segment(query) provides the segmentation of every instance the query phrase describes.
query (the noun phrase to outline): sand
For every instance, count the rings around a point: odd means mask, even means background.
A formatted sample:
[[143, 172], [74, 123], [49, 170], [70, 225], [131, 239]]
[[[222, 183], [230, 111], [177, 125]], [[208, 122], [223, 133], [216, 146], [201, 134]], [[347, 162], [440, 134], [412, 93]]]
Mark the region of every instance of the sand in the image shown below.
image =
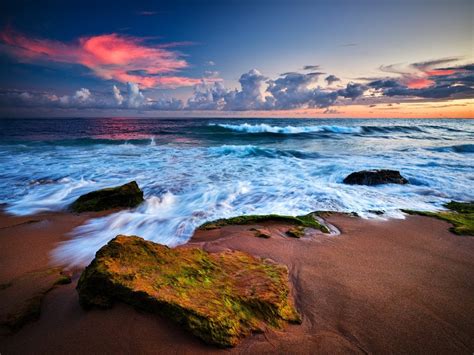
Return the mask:
[[[342, 232], [337, 237], [314, 233], [297, 240], [283, 235], [286, 226], [275, 223], [261, 224], [273, 235], [268, 239], [256, 238], [250, 229], [256, 226], [229, 226], [218, 230], [198, 231], [185, 247], [199, 246], [209, 251], [234, 249], [269, 258], [288, 266], [297, 307], [303, 317], [302, 325], [291, 325], [282, 330], [272, 330], [246, 338], [237, 347], [230, 349], [217, 349], [204, 343], [164, 318], [139, 312], [124, 304], [117, 304], [112, 309], [84, 311], [79, 305], [75, 286], [81, 270], [73, 270], [72, 284], [58, 286], [47, 294], [43, 302], [40, 319], [30, 323], [14, 334], [0, 334], [0, 354], [57, 353], [190, 353], [298, 353], [473, 353], [474, 344], [474, 238], [457, 236], [450, 233], [446, 222], [422, 216], [410, 216], [403, 220], [375, 221], [334, 214], [327, 219]], [[49, 254], [57, 243], [68, 239], [68, 232], [95, 214], [52, 213], [25, 217], [0, 216], [0, 285], [29, 271], [45, 268], [50, 264]]]

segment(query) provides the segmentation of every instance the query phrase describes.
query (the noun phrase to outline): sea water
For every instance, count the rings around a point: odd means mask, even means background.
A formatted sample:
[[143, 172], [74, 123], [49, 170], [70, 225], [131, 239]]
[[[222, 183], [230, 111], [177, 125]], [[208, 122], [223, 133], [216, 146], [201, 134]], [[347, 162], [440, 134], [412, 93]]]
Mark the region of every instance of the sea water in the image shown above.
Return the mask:
[[[467, 201], [474, 200], [474, 120], [431, 120], [277, 119], [181, 119], [169, 120], [134, 118], [69, 118], [65, 119], [0, 119], [0, 203], [5, 204], [5, 212], [15, 215], [27, 215], [48, 211], [61, 211], [82, 194], [136, 180], [145, 193], [145, 202], [136, 208], [90, 220], [72, 232], [71, 239], [54, 251], [54, 258], [73, 264], [88, 263], [100, 247], [119, 234], [131, 234], [171, 246], [186, 243], [200, 224], [213, 219], [240, 215], [273, 213], [295, 215], [321, 210], [355, 212], [366, 218], [376, 217], [370, 211], [385, 211], [383, 218], [404, 218], [401, 209], [436, 210], [449, 200]], [[353, 171], [378, 168], [397, 169], [410, 181], [408, 185], [355, 186], [342, 184], [343, 178]]]

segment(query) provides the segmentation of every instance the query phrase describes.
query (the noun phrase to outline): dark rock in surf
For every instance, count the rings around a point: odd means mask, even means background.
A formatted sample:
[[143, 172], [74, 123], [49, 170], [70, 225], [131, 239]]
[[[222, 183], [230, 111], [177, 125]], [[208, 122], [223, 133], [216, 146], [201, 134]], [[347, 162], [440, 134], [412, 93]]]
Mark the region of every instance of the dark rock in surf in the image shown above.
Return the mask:
[[392, 184], [407, 184], [408, 180], [401, 175], [399, 171], [393, 170], [379, 169], [381, 170], [365, 170], [351, 173], [342, 181], [346, 184], [367, 185]]
[[103, 189], [91, 192], [81, 196], [69, 207], [74, 212], [101, 211], [116, 208], [130, 208], [135, 207], [144, 201], [143, 192], [135, 181], [133, 181], [121, 186]]

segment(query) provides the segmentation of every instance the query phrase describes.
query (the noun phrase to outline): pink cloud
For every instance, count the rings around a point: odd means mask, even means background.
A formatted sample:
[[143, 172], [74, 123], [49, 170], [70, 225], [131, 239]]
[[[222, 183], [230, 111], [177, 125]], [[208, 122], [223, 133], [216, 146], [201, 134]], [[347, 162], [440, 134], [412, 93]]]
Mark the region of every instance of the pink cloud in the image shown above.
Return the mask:
[[456, 73], [457, 72], [456, 70], [448, 69], [432, 69], [434, 70], [430, 70], [426, 71], [426, 74], [430, 76], [443, 76], [452, 75]]
[[406, 82], [406, 86], [411, 89], [419, 89], [428, 87], [433, 85], [435, 82], [432, 80], [424, 78], [409, 78]]
[[76, 43], [66, 43], [45, 39], [31, 38], [11, 30], [0, 31], [0, 40], [7, 45], [7, 51], [22, 61], [44, 61], [79, 64], [83, 65], [93, 71], [96, 76], [108, 80], [113, 80], [124, 83], [130, 81], [139, 84], [141, 88], [192, 86], [200, 83], [201, 79], [178, 76], [174, 74], [188, 67], [188, 63], [180, 57], [178, 52], [170, 50], [169, 45], [157, 46], [152, 46], [145, 44], [143, 39], [135, 37], [121, 35], [114, 33], [80, 38]]
[[446, 58], [435, 60], [410, 64], [407, 68], [400, 67], [397, 65], [382, 66], [381, 70], [396, 74], [397, 74], [401, 77], [400, 82], [411, 89], [421, 89], [430, 87], [436, 84], [433, 77], [440, 76], [448, 76], [460, 72], [460, 70], [454, 69], [438, 69], [439, 65], [444, 65], [460, 60], [457, 58]]
[[431, 86], [435, 84], [434, 80], [430, 79], [430, 77], [437, 76], [446, 76], [451, 75], [456, 73], [456, 70], [448, 69], [423, 69], [415, 76], [407, 77], [406, 83], [407, 87], [413, 89], [417, 89], [426, 88]]

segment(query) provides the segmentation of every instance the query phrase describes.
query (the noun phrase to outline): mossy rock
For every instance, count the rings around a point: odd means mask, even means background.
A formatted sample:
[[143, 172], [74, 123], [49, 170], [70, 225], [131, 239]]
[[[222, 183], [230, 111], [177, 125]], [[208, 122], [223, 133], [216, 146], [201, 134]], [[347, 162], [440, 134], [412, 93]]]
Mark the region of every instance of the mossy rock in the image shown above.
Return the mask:
[[144, 201], [143, 194], [135, 180], [121, 186], [103, 189], [91, 192], [81, 196], [69, 207], [74, 212], [101, 211], [116, 208], [130, 208], [135, 207]]
[[290, 295], [287, 267], [265, 259], [257, 258], [239, 251], [209, 253], [198, 248], [178, 248], [172, 249], [162, 245], [150, 242], [135, 236], [117, 236], [97, 252], [95, 258], [82, 274], [79, 280], [77, 288], [81, 305], [86, 308], [94, 306], [105, 308], [112, 306], [114, 301], [122, 301], [143, 310], [163, 315], [182, 325], [191, 332], [208, 343], [223, 347], [235, 346], [241, 338], [253, 332], [263, 331], [266, 325], [279, 328], [286, 322], [301, 322]]
[[262, 215], [245, 215], [229, 218], [219, 219], [202, 224], [198, 229], [203, 230], [208, 230], [220, 228], [229, 225], [241, 225], [256, 224], [264, 222], [279, 222], [299, 226], [317, 229], [325, 233], [329, 233], [329, 229], [323, 225], [314, 217], [313, 213], [308, 213], [310, 214], [299, 216], [291, 216], [274, 214]]
[[450, 222], [454, 226], [449, 229], [452, 232], [459, 235], [465, 235], [474, 236], [474, 202], [460, 202], [452, 201], [444, 205], [450, 211], [429, 212], [425, 211], [403, 210], [402, 211], [409, 214], [414, 214], [433, 217]]
[[250, 230], [254, 232], [254, 236], [260, 238], [267, 239], [271, 238], [271, 233], [269, 230], [261, 228], [253, 228]]
[[305, 234], [305, 227], [300, 226], [297, 226], [290, 228], [286, 233], [287, 236], [294, 238], [300, 238], [304, 236]]
[[48, 268], [50, 269], [41, 270], [27, 273], [7, 283], [0, 285], [0, 320], [0, 325], [7, 327], [10, 331], [15, 332], [28, 322], [33, 321], [39, 318], [43, 299], [46, 294], [57, 285], [71, 282], [70, 276], [66, 274], [59, 268]]

